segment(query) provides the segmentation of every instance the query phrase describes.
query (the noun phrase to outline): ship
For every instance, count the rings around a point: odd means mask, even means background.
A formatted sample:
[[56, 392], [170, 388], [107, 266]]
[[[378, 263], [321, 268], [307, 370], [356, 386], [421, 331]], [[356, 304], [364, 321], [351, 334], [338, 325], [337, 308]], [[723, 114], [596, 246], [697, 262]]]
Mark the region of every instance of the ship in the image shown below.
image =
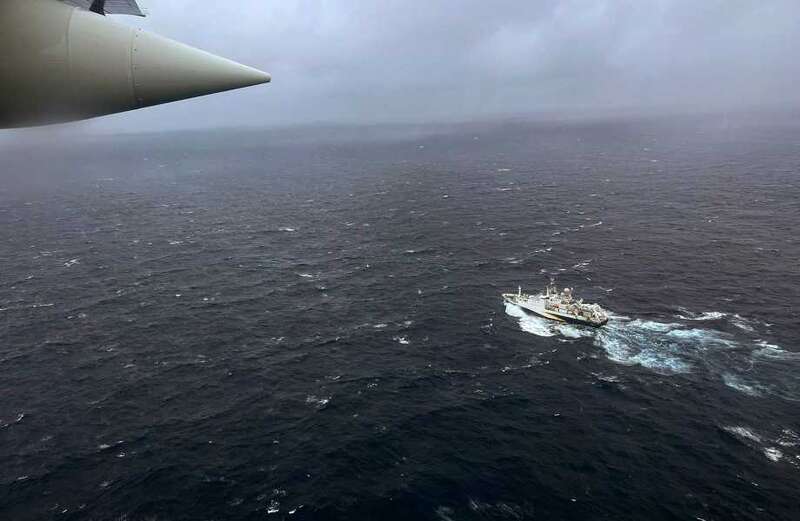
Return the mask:
[[574, 299], [573, 290], [567, 287], [560, 291], [552, 284], [547, 286], [542, 293], [535, 295], [523, 293], [520, 286], [517, 293], [506, 293], [502, 294], [504, 300], [525, 310], [541, 317], [558, 322], [572, 323], [597, 327], [605, 325], [609, 320], [607, 312], [597, 304], [584, 303], [582, 299]]

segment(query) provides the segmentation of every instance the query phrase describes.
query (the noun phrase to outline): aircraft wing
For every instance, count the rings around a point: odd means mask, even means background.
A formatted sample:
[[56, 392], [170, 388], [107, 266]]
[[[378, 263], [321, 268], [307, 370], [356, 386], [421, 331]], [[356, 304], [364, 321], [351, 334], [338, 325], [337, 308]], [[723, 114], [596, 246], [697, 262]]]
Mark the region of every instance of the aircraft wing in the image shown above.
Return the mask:
[[88, 10], [93, 10], [102, 14], [121, 14], [139, 16], [145, 16], [138, 5], [136, 0], [60, 0], [66, 3], [74, 6]]
[[104, 14], [124, 14], [144, 16], [136, 0], [0, 0], [0, 129], [51, 124], [92, 118], [270, 82], [270, 76], [266, 73], [154, 34], [132, 25], [116, 23]]

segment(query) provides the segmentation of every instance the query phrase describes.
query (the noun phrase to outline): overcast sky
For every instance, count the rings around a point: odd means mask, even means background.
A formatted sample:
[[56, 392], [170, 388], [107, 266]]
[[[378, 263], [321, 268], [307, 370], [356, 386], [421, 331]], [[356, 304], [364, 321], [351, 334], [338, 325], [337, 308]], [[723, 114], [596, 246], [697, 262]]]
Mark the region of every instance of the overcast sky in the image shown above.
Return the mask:
[[369, 122], [466, 120], [513, 114], [533, 114], [542, 112], [591, 113], [619, 110], [666, 111], [790, 104], [800, 101], [800, 0], [512, 0], [238, 0], [234, 3], [193, 0], [139, 0], [149, 17], [143, 21], [125, 17], [116, 18], [272, 73], [273, 84], [101, 119], [88, 124], [98, 130], [153, 130], [170, 128], [290, 124], [316, 122]]

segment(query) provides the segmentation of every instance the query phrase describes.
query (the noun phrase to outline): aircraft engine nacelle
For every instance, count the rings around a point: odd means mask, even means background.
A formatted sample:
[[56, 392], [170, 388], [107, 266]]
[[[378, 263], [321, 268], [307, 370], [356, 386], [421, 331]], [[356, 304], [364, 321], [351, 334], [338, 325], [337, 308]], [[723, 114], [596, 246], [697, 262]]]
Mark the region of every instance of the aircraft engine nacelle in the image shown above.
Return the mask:
[[101, 15], [54, 0], [0, 0], [0, 128], [32, 126], [91, 118], [268, 82], [271, 76], [260, 71], [130, 26], [117, 24]]

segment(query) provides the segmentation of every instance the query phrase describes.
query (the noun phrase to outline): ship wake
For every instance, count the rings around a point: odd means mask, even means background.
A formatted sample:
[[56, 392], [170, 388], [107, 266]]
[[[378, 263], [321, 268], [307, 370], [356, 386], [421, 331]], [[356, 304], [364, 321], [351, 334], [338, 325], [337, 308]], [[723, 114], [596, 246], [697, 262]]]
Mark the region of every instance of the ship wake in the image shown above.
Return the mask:
[[707, 327], [697, 327], [704, 321], [723, 317], [687, 318], [681, 321], [667, 322], [611, 315], [610, 323], [601, 328], [559, 323], [535, 316], [512, 304], [505, 303], [506, 314], [516, 319], [522, 330], [540, 337], [549, 337], [564, 342], [572, 342], [583, 339], [601, 349], [609, 360], [626, 366], [640, 366], [660, 374], [672, 375], [703, 371], [711, 372], [728, 388], [751, 397], [777, 396], [789, 400], [800, 400], [800, 378], [790, 381], [774, 379], [776, 366], [791, 363], [800, 365], [800, 354], [786, 351], [779, 346], [767, 343], [756, 337], [756, 333], [743, 329], [735, 335]]

